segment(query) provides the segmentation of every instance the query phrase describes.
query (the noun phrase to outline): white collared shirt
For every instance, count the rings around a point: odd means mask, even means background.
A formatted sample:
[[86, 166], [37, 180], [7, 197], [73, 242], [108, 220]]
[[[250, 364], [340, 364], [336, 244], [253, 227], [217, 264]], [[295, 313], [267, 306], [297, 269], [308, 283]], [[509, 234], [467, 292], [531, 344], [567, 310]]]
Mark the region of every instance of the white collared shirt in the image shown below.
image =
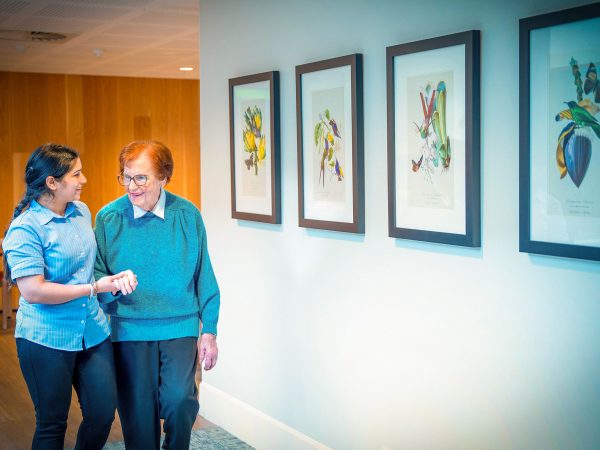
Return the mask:
[[[158, 200], [155, 206], [150, 212], [164, 220], [164, 214], [166, 199], [166, 195], [164, 189], [161, 188], [161, 192]], [[133, 206], [134, 219], [138, 219], [149, 212], [135, 205], [131, 205]]]

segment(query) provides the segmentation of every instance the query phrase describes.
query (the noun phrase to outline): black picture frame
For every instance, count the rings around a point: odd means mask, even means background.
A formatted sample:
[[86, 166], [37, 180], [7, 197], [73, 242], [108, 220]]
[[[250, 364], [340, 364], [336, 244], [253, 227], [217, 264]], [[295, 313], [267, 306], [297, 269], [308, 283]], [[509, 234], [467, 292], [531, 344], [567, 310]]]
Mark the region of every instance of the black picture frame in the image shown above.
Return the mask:
[[[480, 30], [472, 30], [459, 33], [387, 47], [386, 52], [387, 98], [388, 180], [388, 224], [390, 237], [469, 247], [481, 247], [480, 176]], [[455, 157], [458, 152], [449, 150], [445, 154], [445, 159], [438, 157], [446, 148], [450, 149], [451, 136], [444, 133], [446, 145], [429, 153], [424, 161], [425, 150], [418, 159], [415, 145], [408, 145], [410, 140], [423, 139], [423, 149], [434, 149], [436, 141], [445, 142], [441, 137], [430, 143], [428, 136], [434, 135], [430, 128], [437, 103], [424, 104], [425, 97], [420, 89], [418, 94], [413, 79], [432, 77], [439, 69], [438, 61], [454, 60], [444, 55], [448, 52], [456, 52], [461, 57], [462, 52], [459, 46], [464, 46], [464, 68], [461, 64], [452, 69], [457, 79], [464, 79], [464, 86], [458, 82], [454, 91], [464, 92], [464, 128], [460, 128], [459, 136], [464, 133], [464, 152]], [[457, 206], [452, 214], [454, 225], [446, 230], [444, 220], [431, 220], [439, 213], [435, 208], [416, 208], [408, 205], [408, 198], [425, 198], [425, 191], [417, 188], [422, 181], [415, 182], [410, 176], [419, 176], [421, 171], [427, 170], [428, 177], [440, 177], [443, 170], [449, 172], [453, 159], [462, 163], [454, 163], [458, 175], [464, 173], [464, 184], [460, 176], [459, 191], [450, 197]], [[446, 92], [451, 91], [441, 79], [436, 85], [432, 78], [433, 90], [428, 91], [432, 103], [435, 99], [435, 91]], [[406, 120], [415, 114], [415, 108], [420, 110], [422, 104], [424, 121], [419, 124]], [[440, 217], [448, 214], [438, 207]], [[431, 51], [443, 56], [436, 60]], [[429, 124], [424, 123], [429, 110]], [[444, 101], [453, 94], [444, 94]], [[438, 162], [435, 166], [434, 151]], [[408, 154], [415, 154], [416, 161]], [[463, 142], [455, 138], [454, 142]]]
[[[590, 177], [595, 176], [596, 184], [600, 183], [600, 160], [595, 163], [595, 170], [591, 176], [587, 166], [583, 172], [581, 162], [586, 154], [589, 165], [593, 146], [596, 150], [596, 158], [600, 157], [600, 125], [595, 130], [574, 118], [572, 112], [584, 103], [597, 112], [590, 116], [598, 123], [600, 102], [594, 102], [593, 91], [587, 92], [587, 73], [591, 63], [600, 64], [600, 54], [590, 61], [588, 48], [581, 45], [579, 39], [568, 39], [568, 49], [562, 45], [559, 52], [552, 47], [547, 36], [553, 35], [556, 42], [559, 33], [575, 37], [578, 31], [600, 37], [600, 3], [583, 6], [521, 19], [519, 23], [519, 120], [519, 252], [600, 261], [600, 203], [596, 204], [597, 190], [589, 188]], [[567, 56], [564, 60], [549, 62], [554, 54]], [[597, 216], [589, 215], [589, 205], [587, 199], [591, 200]], [[579, 76], [581, 91], [575, 86]], [[562, 104], [571, 102], [575, 103], [573, 108]], [[600, 93], [596, 92], [595, 100], [600, 100]], [[541, 79], [545, 80], [546, 85], [536, 82]], [[541, 97], [545, 107], [537, 103]], [[531, 88], [532, 83], [536, 83], [534, 93]], [[584, 180], [587, 170], [588, 180]]]
[[[298, 161], [298, 207], [300, 227], [355, 233], [365, 233], [364, 182], [363, 83], [363, 62], [361, 53], [349, 55], [296, 66], [297, 155]], [[349, 176], [341, 168], [338, 174], [338, 158], [332, 154], [330, 161], [329, 154], [321, 159], [321, 169], [315, 166], [315, 157], [317, 162], [322, 150], [324, 156], [326, 151], [319, 148], [322, 139], [313, 138], [318, 132], [319, 121], [303, 120], [303, 114], [309, 117], [313, 108], [322, 101], [327, 92], [344, 93], [330, 98], [342, 106], [336, 109], [343, 112], [341, 121], [335, 122], [335, 117], [327, 117], [329, 109], [324, 110], [323, 127], [332, 137], [332, 149], [342, 141], [344, 150], [342, 158], [345, 163], [351, 163], [351, 186], [344, 186], [344, 200], [341, 201], [339, 192], [332, 194], [325, 192], [330, 186], [337, 188], [333, 183], [344, 182]], [[320, 91], [311, 87], [314, 84], [327, 88]], [[333, 130], [334, 122], [338, 127], [338, 122], [343, 122], [338, 133], [338, 129]], [[317, 169], [319, 169], [318, 183], [315, 180]], [[346, 146], [349, 137], [352, 142], [351, 146]], [[326, 199], [329, 194], [332, 200]], [[345, 101], [338, 102], [343, 97]], [[323, 139], [328, 139], [327, 134]], [[346, 104], [349, 99], [350, 105]], [[350, 124], [351, 130], [347, 129]]]
[[[231, 182], [231, 198], [232, 218], [236, 219], [277, 224], [281, 223], [280, 113], [280, 102], [279, 71], [272, 71], [229, 79], [230, 158]], [[256, 151], [246, 152], [245, 132], [240, 128], [246, 124], [246, 129], [250, 129], [244, 119], [246, 110], [241, 105], [260, 103], [264, 109], [269, 108], [269, 116], [266, 123], [259, 108], [260, 114], [251, 114], [259, 106], [251, 107], [250, 116], [254, 132], [251, 139]], [[246, 196], [240, 190], [245, 175], [248, 179], [248, 190], [254, 189], [253, 195]], [[257, 177], [262, 168], [266, 173], [260, 181], [252, 180], [248, 176], [251, 170], [255, 171]], [[268, 139], [260, 134], [264, 124], [268, 124]], [[255, 123], [257, 115], [261, 117], [258, 129]], [[263, 163], [263, 159], [269, 159], [268, 167]], [[261, 155], [261, 143], [265, 148]], [[245, 151], [249, 159], [245, 159]]]

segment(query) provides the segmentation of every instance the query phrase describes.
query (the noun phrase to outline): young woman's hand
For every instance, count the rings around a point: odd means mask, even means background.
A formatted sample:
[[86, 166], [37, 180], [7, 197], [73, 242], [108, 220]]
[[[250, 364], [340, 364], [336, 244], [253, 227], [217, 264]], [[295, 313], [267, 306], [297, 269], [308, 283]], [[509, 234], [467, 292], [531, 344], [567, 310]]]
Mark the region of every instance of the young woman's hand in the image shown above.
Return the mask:
[[130, 294], [137, 288], [137, 276], [130, 270], [126, 270], [116, 274], [103, 277], [97, 281], [98, 292], [112, 292], [113, 294], [119, 291], [124, 295]]

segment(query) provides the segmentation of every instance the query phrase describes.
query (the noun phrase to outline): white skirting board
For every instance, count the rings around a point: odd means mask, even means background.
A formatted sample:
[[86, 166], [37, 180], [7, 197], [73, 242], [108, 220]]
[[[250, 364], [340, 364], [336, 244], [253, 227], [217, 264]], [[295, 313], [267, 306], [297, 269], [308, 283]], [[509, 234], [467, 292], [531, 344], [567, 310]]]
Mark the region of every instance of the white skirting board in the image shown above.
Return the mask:
[[229, 432], [258, 450], [277, 450], [281, 449], [298, 450], [331, 450], [330, 448], [294, 429], [266, 414], [203, 381], [200, 388], [200, 415]]

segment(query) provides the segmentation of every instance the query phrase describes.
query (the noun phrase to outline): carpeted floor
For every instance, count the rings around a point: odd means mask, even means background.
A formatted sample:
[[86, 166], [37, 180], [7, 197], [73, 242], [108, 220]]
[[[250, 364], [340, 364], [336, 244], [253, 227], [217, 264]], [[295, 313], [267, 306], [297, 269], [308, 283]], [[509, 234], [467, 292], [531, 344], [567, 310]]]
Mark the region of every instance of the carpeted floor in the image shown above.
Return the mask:
[[[251, 450], [253, 448], [221, 428], [216, 427], [199, 430], [194, 430], [191, 437], [190, 450]], [[103, 450], [125, 450], [124, 442], [113, 442], [105, 445]]]

